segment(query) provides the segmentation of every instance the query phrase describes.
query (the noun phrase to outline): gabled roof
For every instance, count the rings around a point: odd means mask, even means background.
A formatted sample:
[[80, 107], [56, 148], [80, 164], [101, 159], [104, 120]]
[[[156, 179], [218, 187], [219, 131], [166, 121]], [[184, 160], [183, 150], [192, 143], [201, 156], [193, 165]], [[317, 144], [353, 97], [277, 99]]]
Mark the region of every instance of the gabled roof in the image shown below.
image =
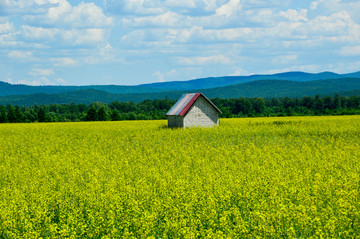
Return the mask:
[[201, 93], [191, 93], [187, 94], [183, 94], [181, 97], [172, 108], [168, 111], [166, 115], [183, 116], [185, 116], [188, 111], [190, 108], [200, 96], [203, 96], [215, 109], [217, 111], [220, 113], [222, 113], [206, 96]]

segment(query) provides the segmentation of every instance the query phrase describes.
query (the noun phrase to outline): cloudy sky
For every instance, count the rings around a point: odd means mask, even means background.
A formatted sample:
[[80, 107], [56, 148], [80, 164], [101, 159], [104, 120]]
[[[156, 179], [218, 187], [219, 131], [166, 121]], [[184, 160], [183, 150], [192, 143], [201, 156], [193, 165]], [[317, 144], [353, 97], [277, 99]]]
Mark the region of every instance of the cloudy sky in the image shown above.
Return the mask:
[[182, 0], [106, 0], [90, 1], [68, 0], [0, 0], [0, 81], [37, 85], [68, 85], [113, 84], [132, 85], [144, 83], [183, 80], [213, 76], [262, 74], [289, 71], [301, 71], [310, 72], [333, 71], [339, 73], [360, 71], [360, 0]]

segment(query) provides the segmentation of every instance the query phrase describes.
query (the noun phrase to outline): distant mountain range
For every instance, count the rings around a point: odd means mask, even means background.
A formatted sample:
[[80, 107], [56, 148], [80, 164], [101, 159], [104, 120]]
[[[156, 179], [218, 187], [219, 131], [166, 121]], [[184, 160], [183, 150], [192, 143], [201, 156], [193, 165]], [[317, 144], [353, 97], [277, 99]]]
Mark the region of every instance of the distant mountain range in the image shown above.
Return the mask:
[[102, 85], [86, 86], [38, 86], [16, 85], [0, 82], [0, 104], [4, 105], [10, 103], [14, 105], [52, 104], [78, 103], [88, 104], [98, 101], [109, 103], [113, 101], [130, 101], [139, 102], [148, 99], [176, 99], [186, 92], [202, 92], [210, 98], [217, 98], [262, 97], [266, 98], [283, 97], [298, 97], [320, 95], [359, 95], [360, 89], [360, 72], [348, 74], [338, 74], [330, 72], [326, 72], [315, 74], [300, 72], [287, 72], [278, 74], [268, 75], [234, 76], [205, 78], [186, 81], [168, 82], [148, 84], [133, 86]]
[[146, 84], [140, 85], [143, 87], [149, 87], [153, 89], [158, 89], [170, 91], [175, 90], [183, 90], [202, 89], [206, 89], [240, 84], [248, 82], [263, 80], [282, 80], [302, 82], [307, 81], [312, 81], [330, 79], [353, 78], [360, 78], [360, 71], [355, 73], [343, 74], [339, 74], [331, 72], [325, 72], [313, 74], [314, 73], [296, 72], [288, 72], [269, 75], [261, 75], [239, 76], [232, 76], [216, 77], [204, 78], [186, 81], [178, 81]]

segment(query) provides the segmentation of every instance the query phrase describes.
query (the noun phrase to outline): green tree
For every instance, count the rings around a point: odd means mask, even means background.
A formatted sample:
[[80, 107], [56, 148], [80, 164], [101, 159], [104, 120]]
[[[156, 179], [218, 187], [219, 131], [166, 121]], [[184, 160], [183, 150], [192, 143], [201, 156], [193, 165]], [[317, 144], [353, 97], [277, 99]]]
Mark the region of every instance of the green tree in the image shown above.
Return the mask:
[[6, 108], [2, 105], [0, 105], [0, 123], [6, 123], [7, 121], [7, 117]]
[[333, 101], [334, 107], [334, 109], [338, 109], [341, 108], [341, 99], [339, 95], [336, 95], [334, 98], [334, 103]]
[[94, 107], [90, 107], [85, 118], [86, 121], [97, 121], [98, 119], [98, 113]]
[[322, 113], [324, 110], [324, 102], [323, 98], [320, 97], [320, 95], [316, 95], [314, 101], [314, 106], [313, 106], [315, 111], [318, 113]]
[[292, 108], [294, 107], [294, 103], [292, 99], [288, 97], [286, 97], [282, 100], [282, 104], [283, 108], [287, 109], [288, 108]]
[[15, 107], [10, 104], [7, 105], [7, 109], [8, 113], [7, 114], [8, 122], [12, 123], [16, 122], [16, 120]]
[[323, 98], [324, 108], [327, 109], [332, 109], [336, 108], [334, 106], [334, 100], [332, 96], [326, 96], [324, 97]]
[[306, 96], [302, 98], [300, 102], [301, 102], [300, 104], [305, 107], [309, 109], [313, 108], [314, 102], [312, 98], [308, 96]]
[[38, 112], [38, 122], [45, 122], [46, 120], [46, 112], [44, 108], [42, 107], [41, 107]]
[[270, 99], [268, 102], [270, 103], [266, 104], [270, 107], [276, 107], [280, 105], [279, 99], [275, 98]]
[[24, 113], [24, 122], [34, 122], [38, 119], [38, 115], [35, 111], [33, 107], [30, 107], [26, 109]]
[[253, 107], [256, 113], [263, 113], [265, 111], [266, 107], [266, 103], [264, 99], [262, 98], [254, 98], [253, 105]]
[[15, 109], [15, 122], [20, 123], [20, 122], [24, 122], [24, 115], [21, 111], [19, 106], [16, 106]]
[[107, 112], [105, 110], [103, 106], [98, 112], [98, 120], [101, 121], [107, 121], [109, 117]]
[[121, 118], [120, 114], [117, 110], [113, 110], [111, 116], [111, 120], [113, 121], [117, 121], [121, 120]]

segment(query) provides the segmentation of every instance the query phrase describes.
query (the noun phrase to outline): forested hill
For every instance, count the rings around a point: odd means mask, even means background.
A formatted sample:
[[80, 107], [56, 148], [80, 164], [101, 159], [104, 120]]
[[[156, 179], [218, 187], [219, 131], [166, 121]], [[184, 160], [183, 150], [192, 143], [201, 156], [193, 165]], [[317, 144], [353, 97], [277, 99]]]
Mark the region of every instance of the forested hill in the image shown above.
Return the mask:
[[305, 82], [288, 81], [278, 80], [265, 80], [255, 81], [237, 85], [204, 90], [207, 96], [213, 98], [231, 98], [233, 97], [237, 98], [242, 96], [245, 97], [255, 97], [272, 98], [291, 97], [293, 98], [297, 97], [321, 95], [326, 95], [337, 94], [341, 92], [360, 89], [360, 78], [345, 78], [341, 79], [337, 79], [321, 80]]
[[321, 80], [330, 79], [353, 78], [360, 78], [360, 71], [355, 73], [343, 74], [338, 74], [331, 72], [323, 72], [315, 74], [311, 73], [299, 72], [288, 72], [269, 75], [261, 75], [239, 76], [234, 76], [214, 77], [204, 78], [187, 81], [181, 81], [167, 82], [147, 84], [141, 86], [161, 89], [166, 89], [170, 90], [175, 89], [180, 90], [203, 89], [207, 89], [219, 87], [228, 86], [250, 82], [262, 80], [283, 80], [300, 82]]
[[283, 80], [300, 82], [330, 79], [353, 78], [360, 78], [360, 72], [358, 72], [347, 74], [338, 74], [330, 72], [324, 72], [315, 74], [300, 72], [287, 72], [278, 74], [266, 75], [234, 76], [216, 77], [205, 78], [186, 81], [164, 82], [131, 86], [111, 85], [99, 85], [77, 86], [40, 86], [18, 85], [10, 84], [0, 81], [0, 96], [17, 95], [24, 95], [44, 93], [47, 94], [55, 94], [76, 91], [89, 90], [89, 89], [102, 91], [113, 94], [153, 93], [155, 92], [178, 91], [186, 91], [198, 89], [207, 89], [227, 86], [262, 80]]
[[115, 94], [128, 93], [142, 93], [146, 92], [148, 93], [153, 92], [157, 92], [162, 91], [157, 88], [153, 88], [149, 86], [131, 86], [109, 85], [99, 85], [77, 86], [35, 86], [16, 84], [11, 84], [0, 81], [0, 96], [17, 95], [21, 95], [38, 94], [42, 93], [47, 94], [54, 94], [68, 92], [84, 90], [98, 90], [106, 92]]
[[[210, 98], [219, 98], [226, 99], [230, 98], [251, 97], [274, 98], [290, 97], [294, 98], [299, 97], [320, 95], [324, 96], [329, 95], [355, 95], [360, 89], [360, 78], [344, 78], [342, 79], [321, 80], [305, 82], [301, 82], [278, 80], [264, 80], [249, 82], [241, 84], [223, 87], [208, 89], [201, 89], [191, 91], [193, 92], [201, 92]], [[30, 106], [36, 104], [40, 105], [77, 103], [78, 104], [90, 104], [97, 101], [105, 103], [109, 103], [114, 101], [125, 102], [133, 101], [134, 102], [140, 102], [146, 100], [165, 99], [176, 100], [184, 93], [190, 91], [174, 91], [151, 93], [123, 94], [113, 94], [99, 90], [88, 89], [82, 90], [52, 94], [38, 94], [14, 96], [4, 96], [0, 97], [0, 104], [4, 105], [9, 104], [24, 106]]]

